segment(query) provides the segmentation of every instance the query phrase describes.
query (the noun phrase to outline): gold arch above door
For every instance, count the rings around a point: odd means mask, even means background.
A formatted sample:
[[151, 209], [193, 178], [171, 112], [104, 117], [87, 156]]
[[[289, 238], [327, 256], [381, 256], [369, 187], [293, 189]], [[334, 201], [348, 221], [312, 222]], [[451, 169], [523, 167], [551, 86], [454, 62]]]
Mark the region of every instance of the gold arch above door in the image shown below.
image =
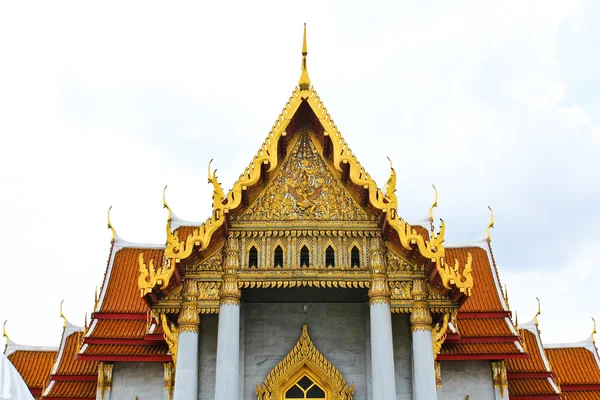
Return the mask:
[[[257, 384], [256, 391], [258, 400], [286, 400], [292, 398], [305, 398], [335, 400], [351, 400], [354, 394], [354, 385], [348, 387], [342, 375], [316, 348], [312, 342], [308, 333], [307, 325], [303, 325], [302, 332], [299, 340], [287, 356], [277, 364], [269, 374], [261, 388]], [[291, 389], [298, 396], [303, 392], [305, 397], [289, 397]], [[310, 396], [320, 396], [322, 391], [323, 397], [306, 397]]]

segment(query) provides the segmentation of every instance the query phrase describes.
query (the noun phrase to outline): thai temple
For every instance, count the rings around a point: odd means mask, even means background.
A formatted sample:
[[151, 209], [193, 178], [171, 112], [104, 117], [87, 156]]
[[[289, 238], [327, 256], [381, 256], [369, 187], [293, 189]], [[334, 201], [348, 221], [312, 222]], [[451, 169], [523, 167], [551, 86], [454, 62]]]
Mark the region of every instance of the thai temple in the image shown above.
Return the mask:
[[509, 306], [491, 246], [492, 213], [485, 239], [463, 247], [445, 247], [445, 226], [442, 220], [438, 228], [434, 214], [438, 196], [429, 210], [430, 220], [420, 224], [408, 224], [398, 208], [395, 171], [390, 162], [389, 178], [381, 190], [355, 156], [312, 85], [307, 68], [307, 47], [305, 26], [300, 79], [256, 155], [227, 193], [209, 166], [208, 178], [213, 198], [212, 213], [204, 223], [190, 223], [177, 217], [163, 197], [168, 214], [165, 245], [132, 244], [119, 237], [109, 220], [112, 238], [105, 275], [88, 324], [82, 327], [72, 325], [63, 314], [63, 337], [55, 349], [16, 344], [4, 329], [7, 344], [4, 352], [36, 399], [137, 400], [255, 399], [262, 400], [316, 399], [339, 400], [485, 400], [600, 399], [600, 360], [593, 335], [581, 342], [553, 345], [542, 342], [537, 313], [531, 322], [519, 324]]

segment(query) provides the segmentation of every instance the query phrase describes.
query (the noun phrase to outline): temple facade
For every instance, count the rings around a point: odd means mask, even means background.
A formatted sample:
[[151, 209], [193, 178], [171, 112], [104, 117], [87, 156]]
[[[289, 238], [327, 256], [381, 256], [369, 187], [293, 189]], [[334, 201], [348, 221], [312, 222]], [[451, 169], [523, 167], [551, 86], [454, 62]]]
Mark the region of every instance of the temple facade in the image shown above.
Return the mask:
[[485, 239], [463, 247], [446, 247], [444, 222], [436, 229], [433, 202], [429, 220], [411, 225], [398, 214], [396, 191], [396, 173], [390, 162], [389, 178], [381, 190], [351, 151], [312, 85], [308, 73], [305, 29], [300, 79], [256, 156], [226, 194], [209, 164], [208, 178], [212, 191], [212, 213], [202, 225], [178, 219], [163, 196], [168, 215], [164, 245], [133, 244], [120, 238], [108, 220], [113, 234], [107, 269], [88, 324], [77, 328], [64, 317], [62, 340], [56, 349], [21, 346], [7, 337], [6, 354], [37, 399], [140, 400], [254, 399], [263, 400], [312, 399], [331, 400], [600, 399], [600, 361], [593, 336], [581, 342], [561, 345], [543, 345], [536, 318], [519, 326], [512, 314], [491, 248], [492, 213]]

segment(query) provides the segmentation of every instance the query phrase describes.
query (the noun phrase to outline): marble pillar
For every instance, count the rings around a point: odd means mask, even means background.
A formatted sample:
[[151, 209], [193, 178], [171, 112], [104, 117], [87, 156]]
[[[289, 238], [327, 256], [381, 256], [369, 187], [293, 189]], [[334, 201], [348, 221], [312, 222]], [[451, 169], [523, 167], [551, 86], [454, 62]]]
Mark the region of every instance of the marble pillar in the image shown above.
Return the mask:
[[414, 400], [431, 400], [437, 397], [434, 359], [432, 337], [432, 317], [427, 302], [427, 283], [422, 279], [417, 279], [413, 281], [412, 295], [413, 297], [413, 309], [410, 318], [412, 325], [413, 367], [413, 379], [414, 391], [413, 396]]
[[237, 400], [239, 395], [239, 370], [240, 356], [239, 352], [240, 334], [240, 301], [241, 293], [237, 281], [237, 273], [239, 269], [240, 255], [237, 238], [228, 237], [226, 253], [223, 265], [223, 281], [220, 292], [220, 307], [218, 325], [215, 394], [215, 400]]
[[371, 250], [371, 262], [370, 266], [371, 278], [371, 283], [369, 291], [370, 317], [371, 368], [372, 400], [387, 400], [396, 398], [394, 363], [390, 300], [390, 291], [387, 279], [387, 271], [384, 253], [381, 247], [379, 238], [373, 240]]
[[198, 286], [196, 280], [185, 279], [182, 296], [183, 300], [178, 320], [179, 324], [178, 332], [177, 359], [175, 375], [174, 400], [196, 400], [198, 389], [198, 357], [199, 329], [200, 319], [197, 308]]

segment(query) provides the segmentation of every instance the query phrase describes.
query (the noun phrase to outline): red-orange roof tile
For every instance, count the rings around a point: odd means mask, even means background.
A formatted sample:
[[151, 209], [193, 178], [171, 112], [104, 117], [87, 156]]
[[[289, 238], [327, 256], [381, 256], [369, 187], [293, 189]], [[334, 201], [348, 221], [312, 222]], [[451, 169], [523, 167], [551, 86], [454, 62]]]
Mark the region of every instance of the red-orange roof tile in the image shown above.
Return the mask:
[[68, 382], [66, 381], [56, 381], [48, 394], [43, 397], [48, 398], [48, 397], [65, 398], [95, 398], [97, 382], [75, 381]]
[[462, 337], [502, 337], [515, 336], [508, 325], [505, 319], [462, 319], [458, 321], [458, 328]]
[[527, 351], [530, 357], [526, 359], [512, 359], [507, 361], [507, 372], [548, 372], [543, 360], [543, 356], [540, 351], [539, 345], [535, 335], [527, 329], [521, 329], [520, 334], [523, 339]]
[[546, 377], [541, 379], [508, 379], [509, 390], [510, 396], [523, 395], [534, 395], [553, 394], [557, 394], [550, 383]]
[[92, 338], [108, 338], [131, 339], [143, 339], [146, 333], [146, 321], [142, 320], [116, 320], [108, 319], [106, 320], [98, 320], [90, 336]]
[[79, 331], [71, 334], [66, 339], [63, 353], [57, 370], [54, 374], [61, 375], [97, 375], [97, 363], [93, 361], [78, 360], [75, 358], [78, 352], [81, 341], [83, 336], [83, 332]]
[[573, 385], [600, 384], [600, 372], [594, 356], [591, 351], [583, 347], [574, 347], [570, 348], [547, 348], [546, 353], [553, 369], [557, 376], [561, 385]]
[[129, 356], [133, 355], [137, 356], [142, 355], [167, 355], [169, 350], [167, 345], [158, 344], [156, 345], [89, 345], [85, 352], [88, 355], [110, 355]]
[[143, 252], [146, 264], [153, 260], [155, 268], [162, 265], [164, 250], [157, 249], [124, 248], [117, 251], [114, 260], [110, 277], [108, 277], [108, 284], [105, 296], [101, 306], [100, 312], [115, 313], [143, 313], [147, 312], [148, 308], [140, 295], [137, 282], [139, 274], [139, 254]]
[[53, 366], [57, 356], [57, 351], [44, 351], [18, 350], [8, 356], [8, 358], [23, 378], [29, 389], [42, 389], [45, 384]]
[[564, 399], [567, 400], [600, 400], [600, 391], [574, 391], [572, 392], [565, 392], [564, 395]]
[[459, 343], [444, 343], [440, 354], [465, 354], [469, 355], [476, 354], [508, 354], [521, 353], [514, 342], [512, 343], [479, 343], [475, 344]]
[[472, 254], [472, 266], [473, 288], [471, 297], [460, 307], [459, 312], [499, 312], [504, 311], [500, 297], [494, 279], [492, 269], [487, 252], [483, 249], [479, 247], [466, 247], [462, 248], [446, 248], [446, 262], [453, 262], [454, 259], [458, 259], [460, 265], [465, 265], [467, 260], [468, 253]]

